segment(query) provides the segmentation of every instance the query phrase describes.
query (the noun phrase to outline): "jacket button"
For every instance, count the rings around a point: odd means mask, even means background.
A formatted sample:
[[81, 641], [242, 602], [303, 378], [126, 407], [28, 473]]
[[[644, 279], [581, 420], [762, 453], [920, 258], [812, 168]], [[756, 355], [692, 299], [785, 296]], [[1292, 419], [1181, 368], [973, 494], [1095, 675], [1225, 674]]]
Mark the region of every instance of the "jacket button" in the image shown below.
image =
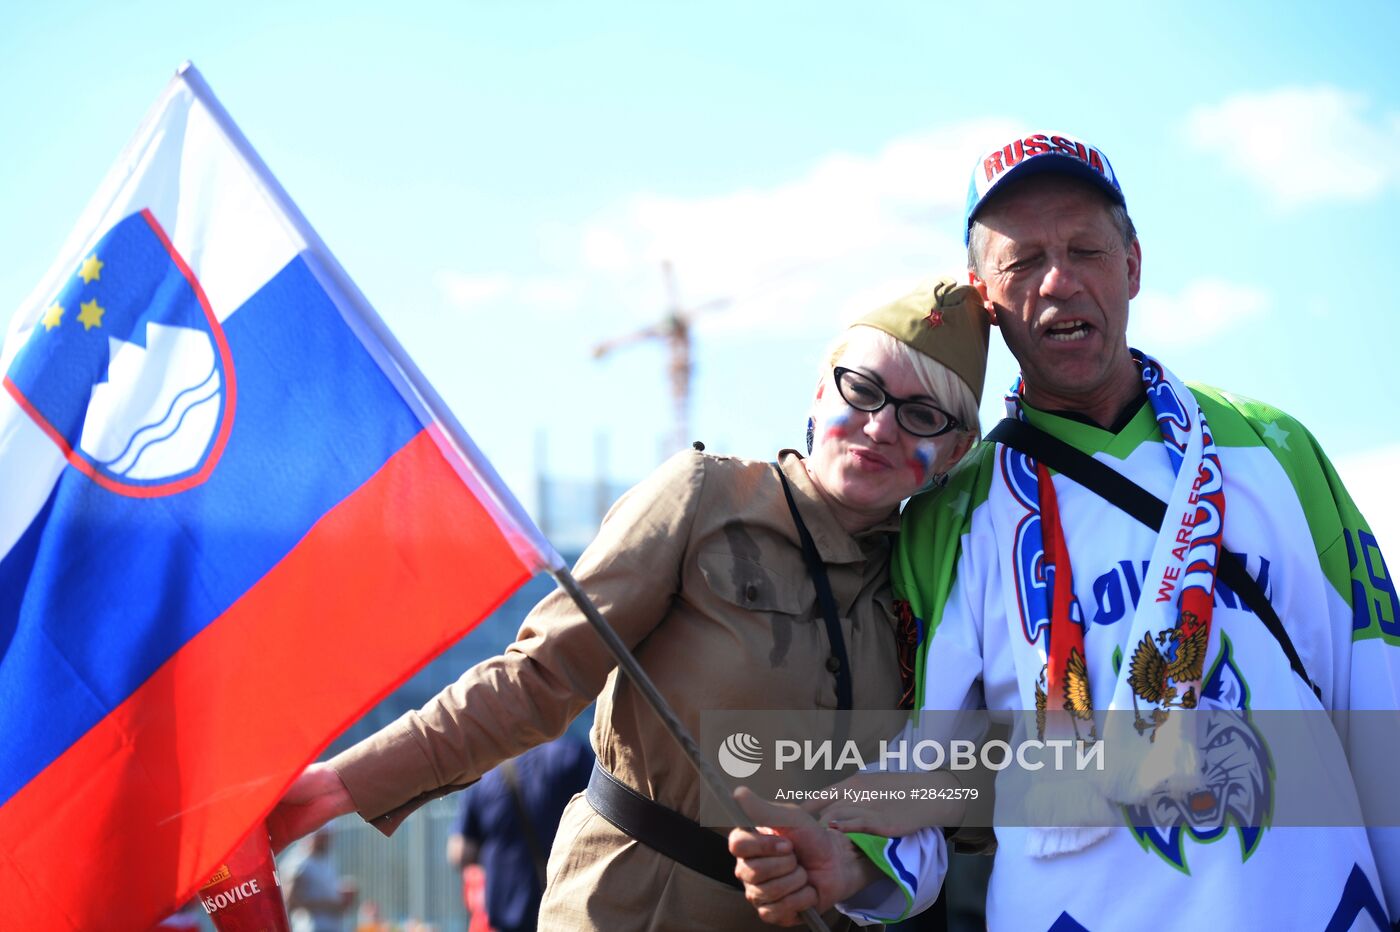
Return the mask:
[[756, 600], [758, 596], [758, 587], [756, 583], [752, 582], [749, 582], [745, 585], [744, 594], [745, 601], [752, 602]]
[[826, 662], [826, 667], [829, 672], [835, 673], [839, 671], [841, 664], [839, 659], [835, 656], [830, 656]]

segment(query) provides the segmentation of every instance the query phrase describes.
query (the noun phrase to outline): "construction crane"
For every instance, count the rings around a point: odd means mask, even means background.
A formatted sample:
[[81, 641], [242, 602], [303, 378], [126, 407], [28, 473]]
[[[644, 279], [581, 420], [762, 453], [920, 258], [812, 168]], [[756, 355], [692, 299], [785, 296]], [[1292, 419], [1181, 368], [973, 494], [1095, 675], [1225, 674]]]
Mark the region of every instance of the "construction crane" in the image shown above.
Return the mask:
[[733, 298], [719, 298], [688, 308], [681, 306], [673, 265], [670, 261], [663, 261], [662, 268], [667, 293], [668, 307], [662, 320], [631, 333], [595, 344], [592, 349], [593, 358], [599, 359], [624, 346], [650, 340], [665, 340], [670, 354], [668, 370], [673, 410], [672, 428], [666, 451], [667, 455], [683, 448], [691, 441], [689, 419], [691, 384], [693, 374], [691, 324], [698, 314], [725, 308], [733, 302]]

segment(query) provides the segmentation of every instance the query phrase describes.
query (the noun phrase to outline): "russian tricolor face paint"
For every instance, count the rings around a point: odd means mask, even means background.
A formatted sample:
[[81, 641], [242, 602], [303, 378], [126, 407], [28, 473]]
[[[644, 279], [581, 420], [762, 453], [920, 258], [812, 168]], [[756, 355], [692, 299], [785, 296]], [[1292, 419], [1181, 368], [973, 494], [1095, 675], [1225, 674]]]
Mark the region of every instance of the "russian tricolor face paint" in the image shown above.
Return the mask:
[[846, 432], [850, 424], [851, 416], [857, 413], [852, 409], [843, 406], [842, 410], [829, 411], [818, 419], [818, 444], [834, 440], [839, 440]]
[[938, 451], [936, 438], [923, 438], [916, 443], [912, 455], [907, 464], [922, 487], [934, 473], [934, 467]]

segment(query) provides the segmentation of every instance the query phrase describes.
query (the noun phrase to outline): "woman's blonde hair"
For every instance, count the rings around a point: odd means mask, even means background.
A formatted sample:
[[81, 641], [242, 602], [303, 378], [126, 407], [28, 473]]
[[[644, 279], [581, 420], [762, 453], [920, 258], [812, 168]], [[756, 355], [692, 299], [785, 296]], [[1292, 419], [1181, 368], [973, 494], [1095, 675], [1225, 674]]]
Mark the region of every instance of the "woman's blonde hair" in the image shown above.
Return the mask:
[[891, 348], [908, 361], [914, 369], [924, 391], [938, 407], [943, 408], [976, 436], [981, 435], [978, 405], [972, 390], [962, 379], [941, 363], [878, 328], [855, 324], [845, 330], [829, 347], [825, 355], [818, 386], [830, 378], [834, 367], [839, 363], [849, 345], [852, 331], [857, 327], [876, 335], [878, 341], [883, 341], [886, 348]]

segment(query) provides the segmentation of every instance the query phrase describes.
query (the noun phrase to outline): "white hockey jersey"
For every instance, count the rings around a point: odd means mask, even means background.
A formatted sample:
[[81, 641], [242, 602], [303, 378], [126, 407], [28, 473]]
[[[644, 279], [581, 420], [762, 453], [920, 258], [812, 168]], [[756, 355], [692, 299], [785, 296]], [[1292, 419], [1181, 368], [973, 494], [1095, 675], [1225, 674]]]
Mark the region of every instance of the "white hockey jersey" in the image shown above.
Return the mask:
[[[1273, 826], [1262, 808], [1212, 830], [1135, 828], [1130, 820], [1083, 850], [1048, 857], [1029, 854], [1026, 828], [997, 827], [998, 848], [988, 894], [987, 917], [991, 930], [1111, 930], [1149, 928], [1387, 929], [1400, 907], [1400, 828]], [[1272, 407], [1215, 390], [1192, 386], [1213, 433], [1226, 479], [1225, 549], [1237, 554], [1268, 596], [1328, 709], [1400, 709], [1400, 600], [1375, 540], [1320, 448], [1302, 425]], [[1014, 500], [999, 445], [984, 444], [954, 473], [947, 488], [917, 498], [907, 507], [895, 567], [896, 590], [909, 604], [923, 636], [916, 692], [924, 709], [1034, 710], [1034, 681], [1045, 659], [1041, 633], [1007, 592], [1045, 582], [1035, 579], [1037, 553], [1007, 561], [1027, 511]], [[1156, 534], [1093, 492], [1058, 474], [1054, 479], [1079, 604], [1094, 708], [1106, 707], [1129, 644], [1125, 643]], [[1249, 710], [1317, 710], [1320, 702], [1291, 669], [1281, 645], [1238, 596], [1219, 583], [1205, 671], [1207, 688]], [[948, 861], [941, 832], [931, 830], [900, 840], [857, 835], [856, 842], [898, 888], [876, 905], [868, 895], [843, 907], [860, 922], [893, 921], [933, 902]], [[1026, 408], [1030, 422], [1114, 468], [1160, 498], [1168, 499], [1174, 476], [1150, 407], [1145, 405], [1117, 435], [1078, 421]], [[1232, 764], [1234, 780], [1278, 780], [1262, 742], [1245, 740]], [[1400, 748], [1344, 747], [1343, 768], [1382, 768], [1400, 760]], [[1008, 566], [1025, 578], [1006, 580]]]

